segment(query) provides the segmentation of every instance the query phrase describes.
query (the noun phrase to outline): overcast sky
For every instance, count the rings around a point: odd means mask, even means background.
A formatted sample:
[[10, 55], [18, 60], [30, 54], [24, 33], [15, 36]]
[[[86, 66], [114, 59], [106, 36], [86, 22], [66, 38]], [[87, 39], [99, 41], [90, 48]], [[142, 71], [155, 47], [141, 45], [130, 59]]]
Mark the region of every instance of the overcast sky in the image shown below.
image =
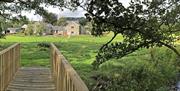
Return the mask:
[[[61, 16], [66, 17], [84, 17], [84, 14], [87, 12], [85, 11], [81, 8], [79, 8], [75, 11], [71, 11], [67, 9], [64, 9], [62, 12], [60, 9], [52, 7], [48, 7], [47, 10], [50, 12], [54, 13], [58, 15], [58, 17], [63, 17]], [[23, 15], [27, 16], [30, 20], [34, 21], [38, 21], [42, 20], [42, 17], [38, 15], [36, 15], [35, 16], [34, 11], [30, 11], [32, 12], [22, 12], [22, 16]], [[118, 0], [121, 1], [124, 6], [128, 6], [130, 0]]]

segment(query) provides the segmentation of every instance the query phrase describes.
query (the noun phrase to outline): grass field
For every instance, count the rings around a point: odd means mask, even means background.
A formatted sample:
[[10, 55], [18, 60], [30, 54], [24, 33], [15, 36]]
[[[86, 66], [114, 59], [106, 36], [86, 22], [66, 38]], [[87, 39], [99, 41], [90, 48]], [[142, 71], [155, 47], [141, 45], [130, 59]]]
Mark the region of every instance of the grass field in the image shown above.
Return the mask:
[[[12, 35], [6, 36], [5, 39], [0, 39], [0, 42], [23, 42], [21, 43], [28, 42], [89, 42], [98, 43], [102, 43], [106, 42], [111, 38], [112, 34], [111, 34], [104, 36], [100, 37], [88, 36], [89, 35], [74, 36], [69, 37], [53, 36], [26, 36]], [[120, 39], [121, 41], [122, 37], [123, 36], [118, 36], [115, 40], [115, 41]]]
[[[164, 73], [164, 75], [170, 74], [174, 74], [177, 71], [175, 66], [172, 66], [172, 61], [168, 61], [170, 60], [174, 60], [175, 58], [175, 54], [171, 51], [164, 47], [160, 48], [156, 48], [151, 50], [144, 49], [140, 49], [137, 51], [129, 55], [117, 60], [118, 59], [113, 59], [103, 64], [98, 71], [93, 69], [92, 63], [95, 59], [96, 53], [97, 55], [98, 50], [102, 44], [102, 43], [81, 42], [69, 42], [65, 43], [61, 42], [63, 43], [56, 43], [57, 46], [69, 61], [73, 66], [81, 77], [86, 83], [89, 87], [89, 88], [93, 88], [93, 87], [95, 84], [95, 80], [92, 78], [100, 73], [102, 73], [108, 76], [112, 76], [119, 75], [120, 69], [125, 69], [127, 72], [128, 73], [128, 71], [132, 72], [132, 71], [136, 72], [136, 69], [139, 70], [138, 68], [141, 67], [149, 67], [147, 66], [151, 65], [151, 68], [154, 63], [151, 63], [151, 59], [153, 61], [151, 58], [151, 52], [153, 52], [154, 56], [157, 57], [159, 56], [159, 58], [157, 58], [158, 62], [161, 63], [166, 64], [167, 67], [157, 66], [159, 67], [153, 67], [153, 69], [157, 69], [155, 71], [151, 69], [149, 69], [149, 75], [158, 73], [162, 71], [162, 70], [158, 68], [162, 68], [171, 72], [169, 73]], [[178, 50], [180, 50], [180, 46], [178, 46]], [[114, 91], [120, 91], [118, 90], [111, 90]], [[171, 77], [167, 77], [168, 80]], [[128, 74], [126, 74], [127, 78], [128, 76]], [[126, 91], [130, 91], [128, 90], [123, 90]], [[121, 79], [125, 79], [125, 76], [124, 78]], [[158, 55], [161, 54], [161, 55], [162, 56]], [[124, 73], [124, 72], [125, 71], [121, 72]], [[164, 54], [161, 53], [166, 53]], [[132, 83], [127, 83], [130, 84]]]
[[[49, 49], [47, 48], [42, 48], [36, 45], [41, 42], [51, 43], [49, 42], [54, 42], [60, 50], [72, 65], [78, 73], [88, 86], [91, 90], [93, 88], [97, 81], [92, 78], [94, 76], [101, 74], [113, 77], [118, 77], [118, 79], [126, 79], [128, 83], [133, 85], [135, 83], [131, 82], [128, 82], [128, 79], [133, 81], [133, 80], [137, 78], [130, 78], [133, 72], [137, 72], [137, 74], [140, 74], [138, 70], [140, 70], [145, 67], [147, 68], [144, 74], [148, 77], [152, 77], [152, 74], [155, 75], [154, 78], [143, 78], [144, 82], [151, 82], [149, 81], [156, 79], [154, 80], [160, 81], [157, 79], [162, 77], [161, 76], [167, 79], [173, 79], [174, 76], [175, 78], [175, 74], [178, 69], [174, 64], [175, 64], [175, 54], [171, 51], [164, 47], [160, 48], [148, 49], [150, 50], [144, 49], [140, 49], [132, 54], [129, 55], [121, 59], [111, 59], [113, 60], [107, 62], [102, 65], [101, 66], [99, 70], [94, 70], [92, 65], [91, 64], [95, 59], [95, 57], [101, 45], [106, 42], [111, 38], [111, 34], [103, 37], [81, 36], [75, 36], [68, 38], [64, 37], [46, 36], [39, 37], [35, 36], [16, 36], [11, 35], [6, 37], [6, 39], [0, 39], [1, 44], [6, 44], [6, 45], [13, 42], [21, 42], [22, 46], [21, 53], [22, 58], [21, 63], [22, 66], [37, 66], [50, 67], [49, 59]], [[116, 41], [121, 41], [122, 40], [122, 36], [118, 36], [115, 40]], [[158, 86], [160, 84], [154, 84], [156, 85], [152, 85], [152, 87]], [[152, 60], [152, 53], [155, 58], [155, 59]], [[157, 63], [162, 64], [164, 65], [158, 65], [154, 66]], [[180, 50], [180, 47], [178, 46], [178, 50]], [[126, 85], [126, 82], [122, 84]], [[119, 91], [117, 90], [112, 90], [115, 91]], [[126, 91], [130, 91], [128, 90], [123, 90]], [[119, 85], [120, 87], [120, 83], [118, 83]]]
[[[3, 49], [7, 46], [9, 45], [7, 44], [13, 44], [11, 43], [17, 42], [21, 43], [22, 47], [21, 56], [22, 56], [22, 60], [21, 65], [24, 66], [44, 66], [48, 67], [50, 66], [49, 61], [49, 49], [42, 49], [37, 46], [38, 43], [42, 43], [43, 42], [47, 43], [54, 42], [61, 45], [69, 43], [80, 43], [78, 44], [84, 43], [101, 44], [102, 44], [108, 41], [109, 38], [111, 38], [111, 34], [104, 37], [100, 37], [86, 36], [73, 36], [69, 38], [65, 37], [55, 36], [28, 36], [10, 35], [5, 37], [5, 39], [0, 39], [0, 43], [4, 46], [0, 47], [2, 49]], [[65, 48], [69, 49], [68, 48], [73, 51], [73, 48], [65, 45], [64, 49]], [[115, 40], [122, 39], [122, 37], [120, 36]]]

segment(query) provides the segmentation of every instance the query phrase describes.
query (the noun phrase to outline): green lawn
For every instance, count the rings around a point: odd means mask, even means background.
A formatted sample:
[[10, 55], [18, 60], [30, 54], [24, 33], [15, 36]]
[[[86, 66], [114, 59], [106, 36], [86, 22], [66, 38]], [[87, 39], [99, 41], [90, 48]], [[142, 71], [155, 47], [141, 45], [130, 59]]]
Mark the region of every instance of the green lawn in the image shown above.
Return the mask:
[[[69, 38], [65, 37], [45, 36], [40, 37], [34, 36], [21, 36], [11, 35], [6, 37], [6, 39], [0, 39], [1, 43], [21, 42], [22, 46], [21, 53], [22, 58], [21, 63], [22, 66], [37, 66], [50, 67], [49, 58], [49, 49], [40, 47], [37, 46], [39, 42], [45, 42], [47, 43], [54, 42], [67, 59], [72, 65], [91, 90], [94, 87], [98, 81], [92, 77], [99, 77], [99, 75], [103, 75], [103, 79], [104, 78], [112, 79], [112, 84], [106, 88], [111, 88], [111, 85], [116, 88], [116, 89], [106, 91], [130, 91], [130, 89], [135, 89], [132, 91], [139, 91], [139, 89], [143, 91], [141, 87], [145, 88], [149, 88], [153, 91], [158, 88], [158, 91], [166, 91], [164, 86], [168, 86], [174, 82], [176, 78], [176, 74], [179, 69], [179, 63], [177, 62], [175, 54], [170, 50], [164, 47], [160, 48], [146, 49], [140, 49], [132, 54], [126, 56], [121, 59], [113, 59], [101, 65], [100, 69], [94, 70], [91, 64], [94, 60], [100, 46], [106, 42], [110, 39], [112, 35], [111, 34], [103, 37], [81, 36], [73, 36]], [[118, 36], [114, 41], [122, 40], [122, 36]], [[141, 85], [137, 79], [137, 75], [141, 80]], [[180, 46], [177, 46], [178, 50], [180, 50]], [[104, 87], [103, 82], [100, 86]], [[103, 89], [99, 91], [104, 91]], [[131, 85], [131, 87], [128, 86]]]

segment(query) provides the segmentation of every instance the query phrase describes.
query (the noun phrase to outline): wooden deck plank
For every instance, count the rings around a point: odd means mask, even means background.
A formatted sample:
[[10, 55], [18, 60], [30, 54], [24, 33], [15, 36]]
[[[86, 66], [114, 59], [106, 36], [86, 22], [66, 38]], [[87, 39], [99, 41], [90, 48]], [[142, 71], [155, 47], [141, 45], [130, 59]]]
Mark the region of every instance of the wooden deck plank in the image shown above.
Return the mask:
[[51, 76], [50, 69], [48, 68], [39, 68], [31, 67], [27, 67], [25, 68], [21, 68], [16, 75], [14, 79], [9, 85], [7, 89], [7, 91], [55, 91], [55, 86], [53, 80]]

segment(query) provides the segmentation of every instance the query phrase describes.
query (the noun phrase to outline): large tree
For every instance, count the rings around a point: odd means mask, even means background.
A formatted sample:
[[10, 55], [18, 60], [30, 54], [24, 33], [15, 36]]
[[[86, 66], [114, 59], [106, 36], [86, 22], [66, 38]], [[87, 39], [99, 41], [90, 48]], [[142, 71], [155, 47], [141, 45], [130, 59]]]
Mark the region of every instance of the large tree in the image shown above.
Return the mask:
[[47, 23], [49, 23], [53, 25], [55, 25], [57, 22], [57, 15], [53, 13], [48, 13], [44, 15], [43, 16], [43, 21]]
[[79, 19], [80, 29], [80, 34], [86, 34], [85, 26], [87, 25], [88, 21], [86, 18], [82, 17]]
[[83, 17], [82, 16], [79, 20], [79, 24], [82, 26], [85, 26], [87, 24], [88, 20]]
[[[93, 22], [93, 29], [92, 34], [96, 36], [101, 36], [104, 32], [108, 32], [110, 31], [114, 33], [114, 35], [110, 41], [105, 44], [101, 47], [97, 56], [96, 57], [96, 62], [95, 60], [93, 64], [96, 68], [97, 67], [104, 62], [112, 58], [120, 58], [129, 54], [139, 49], [140, 48], [147, 48], [155, 46], [165, 46], [172, 50], [179, 56], [180, 56], [180, 54], [176, 49], [173, 44], [175, 37], [171, 35], [178, 33], [179, 31], [180, 33], [180, 28], [178, 28], [180, 20], [180, 0], [131, 0], [130, 5], [126, 7], [119, 1], [121, 0], [91, 0], [87, 1], [85, 5], [81, 5], [81, 4], [85, 4], [77, 1], [78, 0], [73, 0], [76, 6], [79, 6], [83, 8], [88, 12], [86, 16], [89, 20]], [[120, 34], [124, 37], [123, 41], [115, 42], [111, 42]]]
[[[82, 0], [71, 0], [71, 6], [74, 7], [79, 6], [83, 8], [88, 12], [86, 16], [93, 24], [93, 28], [92, 35], [99, 36], [103, 35], [103, 32], [108, 32], [110, 31], [114, 33], [114, 35], [111, 40], [101, 47], [99, 52], [96, 58], [96, 60], [93, 64], [97, 67], [104, 62], [112, 58], [120, 58], [133, 52], [141, 48], [147, 48], [155, 46], [165, 46], [169, 48], [175, 52], [180, 57], [180, 53], [175, 49], [174, 45], [174, 36], [171, 34], [178, 34], [179, 30], [177, 26], [179, 26], [180, 18], [180, 0], [131, 0], [130, 5], [126, 7], [118, 0], [85, 0], [86, 2], [81, 3]], [[60, 7], [66, 7], [67, 2], [66, 4], [65, 0], [1, 0], [0, 7], [0, 16], [7, 17], [11, 12], [18, 13], [24, 10], [35, 10], [37, 14], [44, 15], [48, 15], [48, 14], [42, 5], [42, 3], [46, 5], [52, 5]], [[112, 43], [113, 39], [120, 34], [124, 37], [123, 41]]]
[[25, 24], [28, 24], [29, 23], [29, 19], [25, 16], [23, 16], [19, 15], [19, 16], [14, 17], [10, 20], [7, 21], [9, 27], [15, 27], [15, 28], [19, 27], [19, 28]]
[[7, 27], [7, 22], [3, 22], [6, 20], [2, 17], [0, 17], [0, 38], [4, 38], [4, 36], [3, 32]]
[[64, 17], [62, 17], [58, 19], [56, 23], [56, 25], [61, 26], [65, 26], [69, 23], [67, 23], [67, 19]]

